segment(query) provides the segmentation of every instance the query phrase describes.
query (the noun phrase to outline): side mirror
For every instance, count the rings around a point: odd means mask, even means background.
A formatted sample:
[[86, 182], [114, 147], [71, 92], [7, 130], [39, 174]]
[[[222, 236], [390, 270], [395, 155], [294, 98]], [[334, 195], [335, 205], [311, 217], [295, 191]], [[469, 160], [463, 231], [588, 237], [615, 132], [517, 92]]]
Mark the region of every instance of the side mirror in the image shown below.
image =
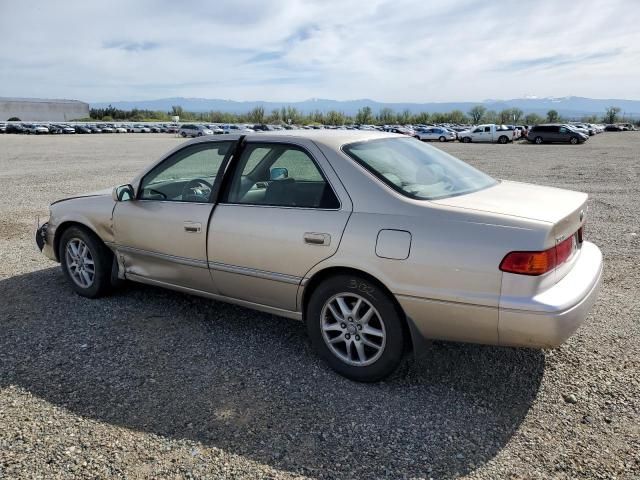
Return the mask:
[[270, 169], [270, 180], [280, 180], [285, 179], [289, 177], [288, 173], [288, 169], [283, 167], [279, 167], [275, 168]]
[[117, 202], [126, 201], [130, 201], [134, 199], [134, 190], [131, 184], [124, 184], [126, 185], [121, 185], [114, 188], [112, 192], [112, 196], [113, 200]]

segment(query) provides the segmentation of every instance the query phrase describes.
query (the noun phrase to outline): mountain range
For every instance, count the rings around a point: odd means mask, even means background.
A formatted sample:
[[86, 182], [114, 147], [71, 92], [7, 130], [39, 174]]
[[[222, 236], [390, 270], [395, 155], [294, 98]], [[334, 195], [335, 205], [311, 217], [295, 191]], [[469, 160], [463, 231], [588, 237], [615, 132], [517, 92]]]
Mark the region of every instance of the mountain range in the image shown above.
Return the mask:
[[553, 108], [562, 116], [573, 118], [588, 115], [602, 115], [609, 106], [621, 107], [621, 112], [625, 117], [640, 118], [640, 100], [612, 99], [596, 99], [573, 96], [568, 97], [548, 98], [531, 97], [506, 100], [486, 100], [475, 102], [442, 102], [414, 103], [408, 102], [394, 103], [380, 102], [369, 99], [363, 99], [342, 101], [317, 98], [296, 102], [250, 101], [239, 101], [216, 99], [173, 97], [153, 100], [101, 102], [91, 104], [91, 108], [102, 108], [111, 105], [116, 108], [130, 110], [134, 108], [158, 111], [170, 111], [173, 106], [181, 106], [185, 111], [194, 112], [220, 111], [239, 114], [245, 113], [258, 106], [262, 106], [268, 112], [286, 106], [294, 107], [304, 113], [310, 113], [318, 110], [325, 113], [333, 109], [348, 115], [355, 115], [359, 109], [368, 106], [376, 113], [383, 108], [390, 108], [396, 112], [407, 110], [413, 113], [424, 112], [449, 112], [456, 109], [467, 113], [474, 105], [482, 105], [489, 110], [499, 111], [508, 108], [518, 108], [527, 113], [535, 113], [544, 115]]

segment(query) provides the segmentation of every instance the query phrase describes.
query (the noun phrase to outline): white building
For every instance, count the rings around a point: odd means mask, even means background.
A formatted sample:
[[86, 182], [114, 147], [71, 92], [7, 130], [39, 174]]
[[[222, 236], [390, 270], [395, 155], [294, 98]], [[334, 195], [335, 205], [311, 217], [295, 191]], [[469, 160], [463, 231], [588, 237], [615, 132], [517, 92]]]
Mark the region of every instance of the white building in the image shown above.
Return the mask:
[[17, 118], [22, 121], [70, 121], [89, 117], [89, 104], [75, 100], [36, 99], [28, 98], [8, 98], [0, 97], [0, 121], [5, 121], [11, 118]]

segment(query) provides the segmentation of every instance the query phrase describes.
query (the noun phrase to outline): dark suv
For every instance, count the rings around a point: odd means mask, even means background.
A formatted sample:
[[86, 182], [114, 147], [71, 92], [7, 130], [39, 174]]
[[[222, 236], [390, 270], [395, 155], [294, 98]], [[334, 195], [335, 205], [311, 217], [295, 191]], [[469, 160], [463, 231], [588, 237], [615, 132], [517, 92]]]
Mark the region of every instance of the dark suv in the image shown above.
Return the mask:
[[527, 134], [527, 140], [536, 144], [549, 143], [568, 143], [575, 144], [582, 143], [589, 138], [583, 134], [564, 125], [554, 124], [544, 124], [532, 127]]

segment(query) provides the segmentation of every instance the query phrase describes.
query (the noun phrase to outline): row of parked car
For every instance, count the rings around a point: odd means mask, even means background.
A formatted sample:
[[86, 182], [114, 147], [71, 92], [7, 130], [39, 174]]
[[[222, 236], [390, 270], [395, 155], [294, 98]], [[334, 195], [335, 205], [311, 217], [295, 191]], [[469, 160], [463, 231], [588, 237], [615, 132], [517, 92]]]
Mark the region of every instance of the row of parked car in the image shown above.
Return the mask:
[[6, 123], [0, 123], [0, 133], [41, 134], [81, 134], [104, 133], [176, 133], [179, 129], [179, 124], [149, 123], [140, 124], [122, 123], [52, 123], [8, 122]]
[[428, 125], [343, 125], [339, 126], [301, 125], [238, 124], [174, 123], [44, 123], [9, 122], [0, 124], [0, 133], [47, 134], [135, 133], [174, 133], [186, 138], [210, 135], [291, 129], [334, 129], [357, 130], [378, 130], [411, 136], [423, 141], [437, 141], [441, 142], [458, 141], [465, 143], [507, 143], [522, 139], [538, 144], [555, 142], [582, 143], [591, 136], [607, 131], [620, 131], [635, 130], [634, 126], [628, 123], [605, 125], [585, 123], [545, 124], [532, 126], [524, 125], [503, 125], [493, 124], [471, 125], [446, 124]]

